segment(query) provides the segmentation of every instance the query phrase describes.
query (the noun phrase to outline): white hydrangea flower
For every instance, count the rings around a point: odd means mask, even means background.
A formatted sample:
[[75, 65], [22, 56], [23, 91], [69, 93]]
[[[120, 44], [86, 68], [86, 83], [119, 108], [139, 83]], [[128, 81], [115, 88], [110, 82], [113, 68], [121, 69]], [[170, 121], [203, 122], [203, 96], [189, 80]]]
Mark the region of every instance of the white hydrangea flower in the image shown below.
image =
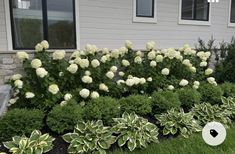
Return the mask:
[[33, 59], [31, 62], [31, 67], [36, 69], [42, 66], [42, 63], [40, 59]]
[[151, 61], [150, 64], [151, 67], [156, 67], [157, 65], [156, 61]]
[[176, 57], [177, 53], [177, 51], [173, 48], [168, 48], [166, 54], [165, 52], [165, 56], [169, 58], [170, 59], [172, 59]]
[[48, 73], [45, 69], [45, 68], [40, 67], [36, 69], [36, 73], [38, 77], [39, 76], [40, 78], [44, 78], [47, 74], [48, 76]]
[[123, 61], [122, 59], [122, 65], [126, 67], [130, 65], [130, 62], [129, 61], [124, 59]]
[[181, 86], [185, 86], [189, 84], [189, 82], [187, 80], [183, 79], [182, 79], [179, 84]]
[[169, 75], [170, 71], [168, 68], [163, 68], [165, 69], [162, 69], [161, 73], [164, 75]]
[[110, 68], [110, 72], [111, 71], [114, 73], [116, 73], [118, 68], [116, 67], [118, 66], [113, 66]]
[[55, 95], [56, 94], [59, 92], [59, 88], [58, 85], [55, 84], [51, 84], [48, 89], [49, 92]]
[[129, 76], [126, 78], [131, 79], [134, 77], [132, 75], [127, 75]]
[[91, 62], [92, 67], [96, 68], [96, 67], [100, 66], [100, 62], [96, 59], [93, 59]]
[[25, 59], [29, 59], [29, 55], [25, 52], [24, 52], [20, 51], [22, 52], [17, 52], [16, 54], [17, 58], [21, 60], [22, 61], [27, 60]]
[[194, 85], [199, 86], [200, 84], [200, 82], [198, 81], [194, 81], [193, 85], [194, 83]]
[[90, 54], [94, 55], [98, 50], [97, 46], [96, 45], [86, 44], [85, 49], [85, 54], [88, 54], [86, 55]]
[[66, 52], [63, 50], [57, 50], [52, 54], [53, 60], [62, 60], [65, 56]]
[[207, 79], [207, 80], [210, 84], [217, 85], [216, 81], [214, 77], [210, 77], [208, 78]]
[[153, 41], [151, 41], [146, 44], [146, 49], [149, 51], [155, 48], [156, 43]]
[[144, 78], [140, 78], [140, 84], [145, 84], [146, 83], [146, 79]]
[[120, 47], [122, 48], [119, 48], [119, 52], [122, 56], [126, 54], [127, 52], [128, 54], [128, 48], [124, 47]]
[[65, 74], [63, 72], [59, 72], [59, 77], [61, 77]]
[[134, 82], [135, 85], [138, 85], [140, 82], [140, 78], [136, 77], [132, 77], [134, 78], [131, 78]]
[[134, 60], [135, 63], [140, 64], [142, 63], [142, 58], [140, 56], [136, 56]]
[[213, 72], [214, 71], [210, 68], [207, 68], [205, 71], [205, 75], [211, 75]]
[[120, 73], [119, 71], [119, 76], [124, 76], [125, 74], [125, 73], [121, 71]]
[[131, 41], [127, 40], [125, 42], [125, 47], [129, 49], [132, 49], [133, 47], [133, 43]]
[[143, 52], [139, 50], [139, 51], [136, 52], [136, 55], [142, 57], [143, 56]]
[[163, 62], [163, 56], [161, 55], [157, 55], [156, 58], [156, 62]]
[[192, 65], [189, 59], [184, 59], [182, 63], [183, 64], [189, 67], [193, 66]]
[[86, 75], [82, 77], [82, 82], [85, 83], [89, 84], [93, 82], [93, 80], [90, 76], [86, 76]]
[[149, 52], [148, 55], [147, 55], [149, 60], [152, 60], [156, 58], [156, 52], [153, 50]]
[[8, 106], [10, 106], [16, 103], [16, 101], [20, 98], [18, 97], [10, 99], [8, 103], [9, 103]]
[[90, 76], [91, 74], [91, 72], [87, 70], [86, 72], [85, 70], [85, 75]]
[[49, 44], [48, 41], [44, 40], [41, 42], [41, 44], [44, 49], [48, 49], [49, 48]]
[[174, 90], [174, 86], [173, 85], [169, 85], [167, 89], [170, 90]]
[[81, 59], [79, 62], [79, 64], [81, 68], [85, 68], [89, 67], [89, 60], [87, 59]]
[[106, 73], [106, 75], [109, 79], [113, 79], [114, 75], [115, 74], [111, 71], [110, 71]]
[[76, 62], [73, 60], [69, 60], [69, 64], [74, 64]]
[[206, 67], [207, 66], [207, 62], [206, 61], [202, 61], [201, 63], [200, 61], [200, 67]]
[[31, 98], [35, 97], [35, 94], [31, 92], [26, 92], [25, 97], [26, 98], [28, 99]]
[[119, 80], [116, 82], [119, 86], [120, 85], [123, 83], [125, 83], [125, 81], [123, 80]]
[[72, 58], [76, 58], [74, 59], [79, 58], [80, 58], [80, 51], [75, 51], [71, 54], [70, 59]]
[[108, 92], [109, 90], [107, 86], [103, 83], [102, 82], [99, 86], [99, 88], [100, 90]]
[[130, 87], [134, 85], [135, 84], [135, 80], [133, 79], [127, 79], [126, 81], [126, 85]]
[[22, 81], [18, 79], [19, 80], [15, 80], [14, 84], [16, 88], [17, 87], [18, 89], [22, 89], [23, 87], [23, 81]]
[[148, 77], [147, 80], [148, 82], [152, 82], [152, 77]]
[[118, 58], [120, 54], [118, 49], [114, 49], [110, 54], [110, 55], [112, 58], [116, 58], [117, 59]]
[[99, 98], [99, 93], [97, 91], [93, 91], [91, 94], [91, 98], [94, 99]]
[[106, 63], [107, 59], [108, 60], [106, 56], [102, 56], [100, 61], [103, 63]]
[[196, 73], [196, 68], [192, 66], [191, 68], [190, 66], [190, 71], [194, 73]]
[[62, 107], [66, 105], [67, 105], [68, 102], [67, 101], [63, 101], [60, 103], [60, 107], [61, 105]]
[[40, 43], [38, 43], [35, 47], [36, 52], [40, 52], [43, 51], [43, 47], [44, 48], [42, 44]]
[[79, 93], [82, 98], [86, 98], [89, 97], [90, 93], [91, 92], [87, 89], [85, 88], [83, 89], [82, 89]]
[[109, 53], [109, 49], [107, 48], [103, 48], [102, 50], [102, 54], [108, 54]]
[[18, 80], [22, 78], [22, 75], [20, 74], [15, 74], [11, 76], [11, 80], [15, 80], [13, 81]]
[[72, 94], [68, 93], [64, 95], [64, 100], [67, 101], [71, 99], [72, 98]]
[[200, 87], [197, 85], [193, 85], [193, 89], [198, 89]]

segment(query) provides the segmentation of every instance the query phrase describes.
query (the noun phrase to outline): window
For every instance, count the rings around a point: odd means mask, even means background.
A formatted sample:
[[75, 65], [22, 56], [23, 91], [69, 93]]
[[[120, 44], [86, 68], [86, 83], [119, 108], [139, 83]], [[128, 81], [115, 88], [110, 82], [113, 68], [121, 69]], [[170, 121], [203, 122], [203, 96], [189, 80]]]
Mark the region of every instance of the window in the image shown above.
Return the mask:
[[209, 0], [180, 0], [180, 20], [179, 18], [180, 23], [184, 24], [196, 24], [209, 25], [210, 19], [210, 3], [207, 1]]
[[133, 0], [133, 21], [136, 22], [149, 22], [156, 23], [156, 0]]
[[235, 25], [235, 0], [231, 0], [231, 4], [230, 17], [230, 23], [234, 23]]
[[75, 22], [74, 4], [74, 0], [65, 0], [67, 1], [61, 0], [10, 0], [11, 22], [12, 29], [13, 47], [15, 49], [33, 49], [36, 43], [40, 42], [42, 40], [48, 40], [50, 44], [50, 48], [57, 48], [55, 49], [65, 48], [69, 49], [76, 48]]

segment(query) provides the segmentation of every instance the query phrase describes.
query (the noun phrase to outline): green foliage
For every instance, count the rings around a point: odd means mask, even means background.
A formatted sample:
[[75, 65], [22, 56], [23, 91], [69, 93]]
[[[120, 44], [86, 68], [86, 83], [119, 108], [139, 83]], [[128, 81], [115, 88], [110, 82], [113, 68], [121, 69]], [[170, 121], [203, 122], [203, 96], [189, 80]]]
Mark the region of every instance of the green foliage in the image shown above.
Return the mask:
[[109, 149], [112, 144], [116, 142], [116, 137], [112, 135], [113, 133], [110, 128], [111, 127], [104, 127], [102, 122], [103, 121], [100, 120], [96, 121], [88, 121], [87, 123], [83, 122], [79, 122], [75, 128], [73, 133], [70, 133], [63, 135], [63, 139], [68, 143], [70, 143], [68, 150], [68, 153], [78, 153], [76, 154], [83, 153], [95, 153], [106, 154], [105, 150]]
[[183, 137], [188, 138], [192, 133], [196, 132], [201, 131], [201, 128], [197, 121], [193, 118], [193, 116], [191, 112], [187, 113], [184, 112], [182, 108], [180, 111], [173, 109], [170, 110], [168, 110], [167, 113], [164, 113], [160, 115], [157, 115], [155, 116], [156, 118], [159, 122], [162, 127], [163, 125], [163, 135], [167, 135], [170, 134], [174, 135], [178, 133], [182, 135]]
[[50, 152], [48, 151], [52, 150], [53, 146], [52, 142], [54, 141], [54, 137], [53, 139], [49, 134], [43, 134], [43, 136], [39, 130], [35, 130], [31, 133], [30, 138], [28, 138], [24, 136], [20, 137], [18, 136], [14, 136], [12, 139], [12, 141], [6, 142], [3, 143], [6, 148], [10, 150], [8, 151], [14, 154], [40, 154]]
[[21, 135], [26, 134], [24, 135], [29, 135], [32, 131], [36, 129], [38, 130], [42, 128], [43, 126], [43, 121], [44, 115], [42, 111], [38, 110], [17, 109], [16, 109], [13, 109], [9, 111], [2, 117], [0, 117], [0, 141], [4, 141], [9, 140], [12, 136]]
[[144, 95], [133, 95], [129, 96], [125, 98], [120, 99], [120, 104], [122, 113], [123, 112], [130, 112], [128, 113], [134, 112], [139, 115], [145, 115], [151, 112], [152, 110], [151, 104], [151, 100], [148, 96]]
[[221, 100], [222, 102], [221, 109], [227, 112], [228, 110], [231, 114], [231, 117], [234, 118], [235, 116], [235, 99], [231, 97], [225, 98], [226, 97], [222, 97]]
[[190, 108], [195, 104], [199, 104], [201, 100], [201, 95], [197, 90], [189, 88], [184, 88], [186, 89], [181, 89], [176, 92], [179, 94], [180, 103], [181, 102], [183, 107]]
[[147, 144], [153, 142], [158, 142], [158, 127], [153, 124], [149, 122], [148, 121], [148, 120], [141, 117], [139, 117], [134, 113], [128, 114], [126, 111], [122, 116], [121, 118], [114, 118], [115, 123], [116, 123], [113, 127], [114, 133], [115, 131], [118, 135], [117, 140], [118, 138], [118, 145], [121, 147], [127, 144], [128, 149], [131, 151], [132, 151], [136, 148], [140, 148], [142, 147], [146, 148]]
[[86, 105], [84, 109], [84, 118], [87, 120], [101, 120], [105, 123], [104, 124], [110, 125], [113, 122], [111, 118], [120, 117], [120, 107], [119, 103], [116, 99], [109, 97], [98, 97], [100, 98], [90, 100]]
[[58, 105], [53, 108], [48, 115], [47, 120], [47, 124], [51, 130], [59, 134], [60, 134], [64, 133], [68, 131], [72, 131], [77, 123], [77, 122], [83, 118], [83, 108], [79, 105], [72, 105], [68, 104], [64, 106], [62, 106]]
[[172, 108], [179, 108], [181, 106], [181, 102], [180, 102], [178, 94], [171, 91], [163, 91], [159, 92], [154, 92], [152, 96], [152, 107], [153, 105], [152, 112], [153, 114], [157, 114], [167, 111], [165, 110], [170, 110]]
[[211, 105], [216, 104], [220, 104], [221, 102], [221, 97], [223, 96], [223, 92], [221, 88], [219, 87], [221, 86], [217, 86], [210, 84], [201, 84], [198, 90], [201, 93], [202, 99], [201, 98], [202, 102], [207, 102], [213, 104]]
[[227, 82], [224, 83], [220, 85], [220, 86], [224, 93], [224, 97], [235, 97], [235, 84]]
[[196, 104], [192, 109], [192, 113], [197, 121], [199, 121], [200, 125], [203, 126], [209, 122], [210, 122], [214, 121], [219, 122], [225, 125], [229, 124], [231, 121], [229, 117], [231, 114], [231, 112], [227, 110], [223, 110], [220, 106], [216, 105], [212, 105], [208, 103], [204, 103], [200, 104]]

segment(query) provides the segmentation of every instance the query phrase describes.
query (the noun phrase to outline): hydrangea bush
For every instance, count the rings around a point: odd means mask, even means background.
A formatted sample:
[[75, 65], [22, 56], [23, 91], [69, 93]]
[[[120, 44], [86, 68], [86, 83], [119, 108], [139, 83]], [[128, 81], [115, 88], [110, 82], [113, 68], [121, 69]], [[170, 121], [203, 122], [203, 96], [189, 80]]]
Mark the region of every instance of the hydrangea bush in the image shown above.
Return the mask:
[[167, 89], [172, 90], [176, 88], [188, 87], [199, 88], [201, 81], [209, 82], [214, 85], [218, 85], [212, 76], [213, 70], [208, 67], [208, 61], [211, 53], [202, 51], [198, 52], [192, 49], [187, 45], [179, 49], [170, 48], [168, 49], [157, 50], [153, 41], [147, 43], [145, 51], [135, 51], [132, 42], [126, 41], [124, 46], [118, 49], [110, 50], [106, 48], [100, 49], [93, 45], [87, 44], [83, 50], [73, 52], [70, 57], [66, 56], [66, 52], [61, 50], [53, 52], [52, 54], [48, 52], [49, 45], [47, 41], [43, 41], [36, 45], [34, 58], [30, 61], [29, 56], [26, 52], [18, 52], [17, 56], [22, 62], [25, 73], [24, 76], [17, 74], [13, 75], [9, 82], [12, 86], [14, 90], [13, 98], [9, 101], [9, 105], [19, 107], [38, 108], [46, 110], [50, 109], [56, 104], [66, 105], [72, 99], [83, 104], [86, 100], [98, 98], [100, 96], [111, 96], [117, 98], [124, 96], [128, 96], [132, 94], [150, 94], [156, 91]]

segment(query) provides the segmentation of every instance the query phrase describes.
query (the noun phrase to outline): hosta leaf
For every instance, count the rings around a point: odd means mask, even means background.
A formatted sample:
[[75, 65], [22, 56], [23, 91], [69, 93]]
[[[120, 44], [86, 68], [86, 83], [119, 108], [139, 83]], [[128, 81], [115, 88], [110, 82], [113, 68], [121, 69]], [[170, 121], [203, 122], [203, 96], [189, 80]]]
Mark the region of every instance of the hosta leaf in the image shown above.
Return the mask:
[[44, 154], [45, 153], [50, 151], [50, 149], [51, 151], [53, 147], [48, 145], [49, 146], [44, 146], [43, 149]]
[[30, 136], [30, 140], [33, 141], [31, 140], [36, 140], [40, 137], [41, 133], [40, 131], [36, 130], [32, 132]]
[[135, 140], [131, 142], [129, 139], [127, 146], [128, 144], [128, 148], [131, 152], [132, 151], [136, 148], [136, 141]]
[[104, 149], [109, 149], [110, 148], [110, 144], [109, 144], [105, 141], [98, 141], [99, 146]]
[[177, 128], [173, 127], [170, 129], [171, 134], [173, 134], [173, 135], [177, 133]]
[[98, 149], [99, 153], [100, 154], [106, 154], [106, 151], [102, 149]]
[[21, 138], [20, 136], [16, 136], [12, 137], [13, 142], [16, 144], [18, 144], [20, 142]]
[[170, 132], [171, 131], [165, 128], [163, 130], [163, 135], [168, 135]]
[[67, 143], [71, 143], [72, 139], [73, 140], [71, 136], [72, 133], [68, 133], [62, 136], [62, 137]]
[[118, 140], [118, 144], [120, 148], [121, 147], [124, 145], [125, 145], [126, 142], [127, 141], [122, 138], [124, 137], [120, 137]]
[[14, 142], [10, 141], [8, 142], [3, 142], [3, 145], [8, 149], [10, 149], [17, 146]]
[[28, 143], [28, 140], [25, 138], [24, 138], [20, 140], [19, 145], [20, 150], [21, 149], [25, 149]]
[[49, 138], [49, 134], [44, 134], [39, 137], [39, 142], [46, 140]]
[[34, 150], [35, 154], [42, 154], [43, 153], [43, 149], [39, 148], [38, 148]]

